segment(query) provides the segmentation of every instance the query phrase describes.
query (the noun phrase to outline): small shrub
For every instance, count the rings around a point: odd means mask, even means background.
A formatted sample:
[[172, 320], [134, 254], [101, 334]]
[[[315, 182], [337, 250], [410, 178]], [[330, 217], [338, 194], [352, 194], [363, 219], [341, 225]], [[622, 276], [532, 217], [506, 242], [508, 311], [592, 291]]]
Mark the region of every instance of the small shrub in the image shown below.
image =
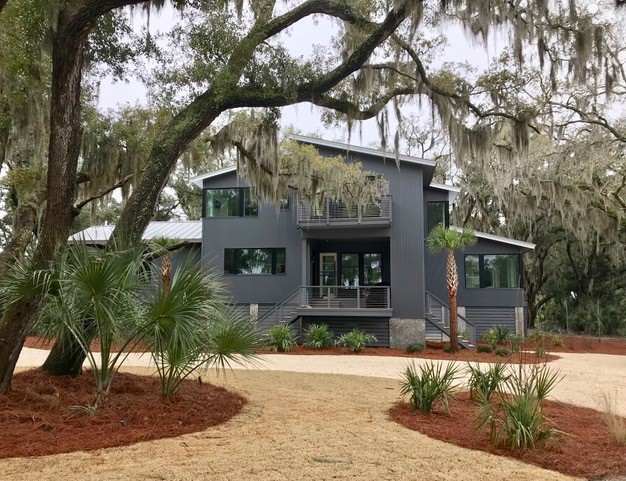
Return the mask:
[[276, 351], [287, 352], [294, 349], [297, 345], [295, 335], [292, 328], [286, 325], [274, 325], [268, 329], [268, 337], [267, 346]]
[[489, 329], [482, 334], [482, 338], [485, 343], [495, 349], [498, 343], [497, 340], [497, 335], [493, 329]]
[[557, 347], [560, 348], [564, 346], [564, 342], [561, 336], [555, 334], [551, 336], [551, 342], [553, 347]]
[[447, 344], [444, 344], [443, 348], [442, 348], [445, 353], [450, 353], [450, 349], [451, 349], [450, 343], [445, 343]]
[[415, 364], [408, 366], [403, 376], [404, 379], [401, 384], [401, 394], [404, 396], [409, 396], [412, 407], [415, 411], [419, 411], [425, 414], [430, 414], [437, 405], [449, 413], [449, 405], [456, 387], [454, 383], [458, 378], [459, 370], [458, 366], [454, 363], [446, 363], [444, 368], [444, 363], [433, 363], [432, 361], [416, 368]]
[[367, 346], [365, 345], [378, 341], [374, 335], [367, 333], [360, 329], [356, 328], [351, 331], [347, 333], [340, 336], [337, 342], [340, 346], [344, 347], [354, 352], [360, 352]]
[[542, 401], [561, 379], [558, 374], [553, 372], [545, 365], [532, 365], [512, 370], [505, 380], [500, 383], [495, 392], [495, 402], [479, 394], [480, 406], [476, 413], [475, 426], [478, 430], [487, 429], [491, 440], [497, 445], [503, 445], [513, 449], [523, 450], [533, 448], [544, 443], [556, 433], [555, 429], [547, 424], [543, 411]]
[[511, 355], [511, 351], [509, 349], [500, 347], [494, 350], [494, 354], [497, 356], [505, 357], [509, 357]]
[[332, 344], [333, 333], [329, 330], [327, 324], [313, 324], [306, 330], [305, 345], [315, 349], [322, 349]]
[[421, 342], [417, 342], [411, 344], [406, 347], [406, 351], [410, 353], [415, 353], [423, 351], [425, 345]]
[[537, 358], [541, 358], [546, 356], [546, 351], [543, 345], [540, 344], [535, 346], [535, 355]]
[[468, 369], [470, 373], [470, 378], [468, 384], [470, 391], [470, 397], [475, 400], [480, 399], [490, 400], [500, 385], [508, 379], [506, 372], [506, 365], [500, 362], [496, 362], [488, 367], [485, 371], [481, 370], [479, 362], [474, 365], [468, 362]]
[[493, 329], [495, 336], [497, 340], [497, 344], [503, 344], [507, 342], [510, 338], [511, 336], [511, 331], [507, 328], [503, 326], [499, 325], [496, 325]]
[[603, 419], [611, 435], [611, 437], [614, 443], [621, 446], [626, 446], [626, 421], [616, 413], [615, 399], [604, 392], [598, 406], [602, 412]]
[[491, 345], [487, 344], [481, 344], [477, 346], [477, 352], [491, 353], [493, 352], [493, 348]]
[[514, 334], [510, 336], [509, 341], [509, 347], [511, 351], [511, 352], [516, 353], [520, 352], [523, 344], [524, 342], [524, 336], [521, 334]]

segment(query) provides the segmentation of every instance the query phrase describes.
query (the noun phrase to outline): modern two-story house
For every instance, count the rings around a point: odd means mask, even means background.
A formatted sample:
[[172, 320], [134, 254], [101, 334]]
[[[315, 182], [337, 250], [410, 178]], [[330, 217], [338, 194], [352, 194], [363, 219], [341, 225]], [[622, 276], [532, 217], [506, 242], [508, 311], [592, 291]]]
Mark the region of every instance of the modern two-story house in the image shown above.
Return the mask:
[[[348, 207], [340, 202], [327, 200], [324, 205], [311, 206], [294, 193], [279, 206], [255, 202], [246, 181], [238, 177], [235, 166], [195, 177], [192, 181], [203, 189], [202, 262], [223, 276], [234, 302], [250, 310], [261, 328], [287, 322], [301, 330], [313, 323], [326, 323], [337, 336], [356, 327], [375, 334], [378, 345], [402, 347], [428, 337], [446, 337], [448, 326], [447, 293], [445, 285], [445, 255], [431, 255], [424, 248], [429, 229], [440, 223], [449, 224], [449, 209], [460, 189], [432, 182], [435, 161], [399, 155], [399, 166], [395, 154], [302, 136], [292, 136], [297, 141], [314, 145], [323, 156], [343, 155], [346, 162], [361, 162], [364, 170], [376, 172], [389, 182], [389, 194], [382, 196], [378, 205]], [[456, 255], [460, 281], [458, 300], [463, 345], [471, 348], [484, 330], [498, 324], [518, 332], [524, 331], [523, 253], [535, 248], [533, 244], [478, 232], [478, 243]]]

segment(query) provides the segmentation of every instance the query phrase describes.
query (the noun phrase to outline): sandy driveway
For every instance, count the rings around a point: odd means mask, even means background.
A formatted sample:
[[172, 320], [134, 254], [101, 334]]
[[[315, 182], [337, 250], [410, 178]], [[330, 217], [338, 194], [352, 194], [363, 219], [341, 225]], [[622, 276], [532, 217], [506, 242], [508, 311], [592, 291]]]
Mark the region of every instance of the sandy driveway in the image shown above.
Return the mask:
[[[238, 369], [216, 378], [214, 374], [210, 376], [213, 381], [242, 392], [250, 401], [242, 413], [224, 425], [191, 435], [87, 453], [73, 453], [33, 459], [0, 460], [1, 479], [30, 480], [89, 479], [228, 480], [314, 480], [338, 479], [383, 480], [546, 480], [569, 479], [561, 475], [507, 459], [467, 450], [436, 441], [387, 421], [386, 410], [398, 397], [397, 377], [408, 360], [401, 358], [354, 356], [311, 356], [264, 355], [259, 368], [243, 371]], [[626, 357], [567, 354], [553, 364], [567, 375], [555, 394], [557, 398], [593, 407], [595, 397], [603, 390], [618, 390], [621, 411], [626, 414]], [[31, 364], [39, 353], [28, 350], [20, 362], [21, 366]], [[147, 364], [147, 359], [134, 357], [128, 360], [135, 365]], [[137, 372], [151, 372], [151, 368], [138, 367], [127, 369]]]

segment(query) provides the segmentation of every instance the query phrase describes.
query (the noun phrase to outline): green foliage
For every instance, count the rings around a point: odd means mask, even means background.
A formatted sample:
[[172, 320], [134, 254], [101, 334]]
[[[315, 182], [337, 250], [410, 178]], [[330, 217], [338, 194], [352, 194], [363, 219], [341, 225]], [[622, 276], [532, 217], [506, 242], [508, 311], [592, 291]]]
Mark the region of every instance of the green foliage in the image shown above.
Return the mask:
[[420, 342], [410, 344], [406, 347], [406, 351], [410, 353], [417, 353], [423, 351], [424, 347], [424, 343]]
[[367, 333], [362, 330], [356, 328], [351, 331], [340, 336], [337, 342], [339, 345], [357, 353], [360, 352], [369, 344], [378, 341], [374, 335]]
[[199, 263], [192, 265], [189, 260], [174, 272], [168, 293], [161, 284], [156, 296], [149, 306], [149, 329], [144, 337], [145, 341], [149, 343], [161, 383], [163, 398], [170, 398], [174, 396], [183, 381], [198, 369], [214, 366], [223, 369], [233, 362], [237, 363], [254, 357], [254, 351], [258, 344], [258, 337], [250, 319], [242, 315], [235, 310], [226, 308], [226, 303], [221, 293], [221, 288], [212, 274], [205, 273]]
[[493, 348], [490, 344], [481, 344], [477, 346], [477, 352], [488, 353], [492, 353], [494, 349]]
[[492, 328], [488, 330], [483, 333], [482, 337], [484, 341], [495, 349], [497, 345], [504, 344], [511, 339], [511, 335], [510, 330], [500, 325], [497, 325]]
[[295, 334], [291, 326], [285, 325], [274, 325], [268, 329], [266, 345], [275, 351], [287, 352], [294, 349], [297, 346]]
[[509, 349], [501, 347], [494, 349], [494, 354], [498, 356], [504, 357], [508, 357], [511, 355], [511, 351]]
[[470, 391], [470, 397], [473, 399], [485, 399], [490, 400], [502, 383], [507, 381], [509, 376], [506, 372], [507, 370], [507, 365], [501, 362], [497, 362], [493, 364], [489, 364], [486, 370], [482, 370], [479, 363], [473, 365], [469, 362], [467, 366], [470, 373], [470, 378], [468, 383]]
[[313, 324], [306, 330], [305, 339], [305, 345], [312, 348], [317, 349], [322, 349], [331, 345], [332, 344], [333, 334], [328, 328], [328, 325], [324, 324]]
[[474, 245], [476, 242], [476, 237], [473, 231], [465, 228], [460, 231], [447, 228], [441, 224], [431, 230], [426, 242], [429, 252], [434, 253], [445, 251], [453, 251], [462, 249], [466, 247]]
[[511, 352], [516, 353], [520, 352], [521, 349], [525, 339], [523, 335], [521, 334], [513, 334], [509, 336], [509, 341], [508, 341]]
[[450, 343], [445, 343], [442, 349], [445, 353], [450, 353], [451, 351], [451, 347]]
[[416, 368], [414, 363], [406, 368], [401, 385], [401, 392], [402, 396], [409, 396], [410, 401], [414, 410], [419, 411], [425, 414], [430, 414], [436, 407], [440, 407], [444, 411], [449, 412], [449, 405], [453, 397], [453, 393], [456, 388], [455, 382], [458, 378], [460, 371], [456, 363], [435, 363], [430, 361]]
[[498, 385], [490, 398], [476, 390], [480, 404], [475, 417], [475, 427], [481, 431], [486, 429], [492, 442], [497, 445], [502, 445], [513, 449], [524, 450], [533, 448], [541, 445], [555, 434], [555, 429], [549, 425], [544, 415], [542, 402], [561, 379], [557, 373], [552, 371], [545, 365], [521, 365], [517, 368], [509, 370], [508, 375]]
[[564, 346], [564, 343], [562, 337], [557, 334], [553, 334], [550, 339], [551, 339], [551, 343], [553, 347], [556, 347], [560, 348]]

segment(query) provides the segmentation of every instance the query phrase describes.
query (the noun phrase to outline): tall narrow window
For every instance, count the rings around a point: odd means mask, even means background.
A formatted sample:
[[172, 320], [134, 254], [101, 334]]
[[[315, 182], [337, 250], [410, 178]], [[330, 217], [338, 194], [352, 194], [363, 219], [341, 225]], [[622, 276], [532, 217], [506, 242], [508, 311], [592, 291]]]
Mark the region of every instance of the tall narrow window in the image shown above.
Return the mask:
[[345, 253], [341, 255], [341, 281], [343, 286], [359, 286], [359, 254], [355, 253]]
[[440, 224], [446, 227], [450, 226], [449, 225], [449, 203], [446, 201], [439, 201], [435, 202], [428, 202], [428, 213], [427, 211], [428, 219], [428, 233], [435, 227]]
[[364, 285], [374, 285], [382, 282], [382, 254], [378, 253], [365, 253], [363, 256], [363, 277]]

